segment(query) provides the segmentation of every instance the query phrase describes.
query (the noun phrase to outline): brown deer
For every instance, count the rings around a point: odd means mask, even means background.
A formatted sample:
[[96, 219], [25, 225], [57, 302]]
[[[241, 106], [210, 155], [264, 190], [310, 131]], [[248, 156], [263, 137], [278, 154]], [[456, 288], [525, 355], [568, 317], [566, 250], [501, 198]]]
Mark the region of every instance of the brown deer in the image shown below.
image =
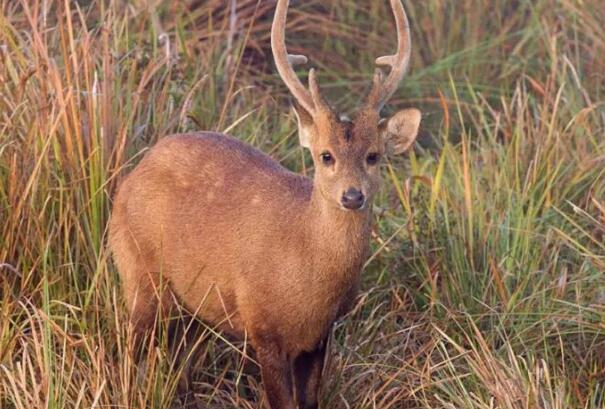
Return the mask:
[[163, 138], [122, 183], [116, 195], [109, 233], [109, 243], [122, 280], [124, 293], [132, 322], [137, 330], [144, 330], [154, 323], [158, 308], [168, 311], [175, 300], [207, 323], [233, 336], [242, 338], [246, 335], [257, 355], [268, 402], [273, 409], [316, 408], [327, 337], [333, 322], [351, 308], [358, 291], [361, 271], [369, 252], [372, 200], [379, 186], [381, 158], [385, 155], [401, 153], [410, 147], [416, 137], [421, 115], [417, 109], [401, 110], [388, 119], [381, 119], [380, 112], [403, 78], [410, 57], [410, 37], [407, 18], [400, 0], [390, 0], [397, 27], [398, 46], [396, 54], [377, 58], [377, 65], [391, 67], [386, 79], [378, 67], [367, 101], [351, 120], [342, 119], [330, 108], [320, 94], [314, 70], [310, 69], [308, 90], [297, 77], [292, 65], [306, 63], [306, 56], [286, 54], [285, 29], [288, 0], [278, 0], [271, 36], [272, 50], [279, 73], [296, 100], [300, 144], [310, 150], [315, 166], [314, 179], [291, 172], [257, 149], [230, 136], [212, 132], [182, 134]]

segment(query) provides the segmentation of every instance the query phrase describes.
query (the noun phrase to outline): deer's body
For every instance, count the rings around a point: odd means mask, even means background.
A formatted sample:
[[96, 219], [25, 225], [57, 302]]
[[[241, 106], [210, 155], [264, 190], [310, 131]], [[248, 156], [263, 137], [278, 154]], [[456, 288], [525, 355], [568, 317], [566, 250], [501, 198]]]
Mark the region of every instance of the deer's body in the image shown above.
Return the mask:
[[[331, 324], [351, 303], [356, 293], [361, 269], [367, 255], [369, 228], [369, 213], [344, 213], [339, 209], [318, 205], [312, 179], [291, 172], [260, 151], [232, 137], [213, 132], [168, 136], [156, 145], [122, 184], [116, 197], [111, 227], [111, 244], [125, 284], [127, 300], [138, 298], [135, 314], [138, 325], [147, 326], [156, 318], [157, 302], [155, 291], [170, 290], [190, 311], [197, 312], [207, 321], [236, 336], [243, 337], [245, 330], [252, 336], [269, 334], [278, 338], [288, 354], [312, 351], [325, 336]], [[163, 303], [172, 303], [172, 298], [165, 297]], [[159, 284], [163, 278], [166, 285], [164, 290]]]
[[420, 121], [420, 112], [414, 109], [401, 110], [388, 119], [381, 119], [380, 110], [395, 91], [404, 74], [410, 54], [409, 29], [401, 0], [390, 0], [397, 26], [398, 46], [396, 55], [377, 58], [377, 64], [392, 67], [386, 79], [378, 68], [366, 103], [351, 120], [341, 120], [322, 98], [312, 69], [309, 74], [309, 88], [303, 87], [291, 65], [306, 62], [306, 57], [287, 55], [284, 35], [288, 0], [278, 0], [271, 38], [277, 69], [295, 98], [301, 146], [310, 149], [315, 166], [313, 179], [292, 173], [258, 150], [232, 137], [215, 133], [186, 134], [166, 137], [148, 152], [144, 159], [122, 184], [116, 196], [109, 232], [109, 243], [119, 270], [131, 319], [139, 331], [153, 324], [157, 311], [169, 312], [174, 303], [179, 303], [213, 326], [239, 337], [247, 335], [261, 365], [264, 386], [271, 409], [316, 409], [327, 335], [333, 322], [350, 308], [358, 290], [361, 271], [368, 255], [372, 202], [380, 181], [380, 160], [384, 155], [400, 153], [409, 148], [415, 139]]

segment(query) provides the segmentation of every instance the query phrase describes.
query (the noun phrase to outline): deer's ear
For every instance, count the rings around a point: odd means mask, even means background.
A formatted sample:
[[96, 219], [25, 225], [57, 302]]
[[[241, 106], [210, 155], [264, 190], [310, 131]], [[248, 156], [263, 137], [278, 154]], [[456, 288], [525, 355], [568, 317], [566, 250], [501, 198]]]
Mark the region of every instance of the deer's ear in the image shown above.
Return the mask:
[[305, 148], [310, 149], [311, 145], [312, 133], [314, 127], [313, 118], [309, 115], [305, 109], [301, 107], [297, 104], [293, 105], [293, 110], [296, 116], [298, 124], [298, 128], [299, 140], [300, 145]]
[[421, 119], [421, 112], [416, 109], [412, 108], [398, 111], [391, 117], [381, 122], [379, 126], [379, 129], [383, 136], [383, 140], [385, 141], [387, 154], [399, 154], [405, 152], [412, 144], [416, 140]]

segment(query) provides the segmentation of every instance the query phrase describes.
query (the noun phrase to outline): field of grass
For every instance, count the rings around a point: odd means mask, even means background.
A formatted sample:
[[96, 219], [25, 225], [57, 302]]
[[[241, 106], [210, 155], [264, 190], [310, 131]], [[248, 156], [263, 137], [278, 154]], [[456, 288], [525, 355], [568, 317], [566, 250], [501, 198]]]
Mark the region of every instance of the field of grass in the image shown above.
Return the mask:
[[[605, 8], [601, 0], [405, 0], [413, 35], [412, 67], [386, 111], [413, 105], [423, 110], [422, 133], [413, 152], [384, 164], [384, 185], [375, 204], [372, 256], [364, 273], [364, 285], [357, 307], [334, 327], [322, 396], [324, 408], [553, 408], [605, 408]], [[290, 169], [312, 173], [310, 156], [299, 147], [287, 91], [275, 72], [268, 43], [274, 0], [118, 1], [0, 0], [0, 408], [181, 408], [178, 384], [187, 365], [170, 353], [165, 330], [159, 333], [137, 365], [117, 274], [105, 247], [112, 195], [120, 179], [139, 161], [146, 149], [167, 134], [193, 130], [217, 130], [230, 133], [264, 150]], [[370, 86], [374, 58], [394, 50], [393, 22], [387, 0], [292, 1], [288, 35], [290, 51], [307, 54], [331, 103], [344, 111], [353, 109]], [[262, 399], [259, 376], [245, 368], [246, 344], [231, 344], [210, 329], [202, 327], [190, 380], [199, 408], [257, 408]]]

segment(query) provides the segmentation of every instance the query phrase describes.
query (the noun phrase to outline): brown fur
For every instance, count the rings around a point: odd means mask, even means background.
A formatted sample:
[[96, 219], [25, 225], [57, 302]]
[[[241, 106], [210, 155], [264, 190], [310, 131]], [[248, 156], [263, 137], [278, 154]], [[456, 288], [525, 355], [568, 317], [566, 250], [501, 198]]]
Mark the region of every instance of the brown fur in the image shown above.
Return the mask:
[[[208, 321], [235, 335], [242, 335], [246, 329], [252, 338], [259, 332], [267, 332], [278, 338], [289, 354], [303, 350], [311, 351], [326, 334], [329, 324], [354, 296], [358, 275], [367, 253], [369, 226], [367, 214], [344, 214], [340, 209], [314, 205], [319, 199], [313, 192], [311, 180], [288, 171], [259, 151], [231, 137], [212, 133], [169, 136], [157, 144], [123, 183], [116, 197], [110, 228], [110, 244], [125, 284], [125, 298], [131, 302], [132, 318], [144, 327], [155, 317], [156, 288], [162, 274], [181, 303]], [[337, 220], [342, 221], [342, 227], [334, 225]]]
[[[247, 335], [258, 356], [267, 397], [272, 409], [283, 409], [304, 408], [317, 407], [317, 397], [327, 336], [333, 322], [350, 309], [358, 291], [361, 271], [368, 255], [371, 226], [371, 204], [380, 182], [379, 166], [368, 159], [370, 154], [381, 156], [406, 150], [415, 139], [421, 114], [413, 109], [401, 111], [382, 122], [373, 100], [357, 114], [352, 122], [342, 122], [319, 98], [316, 88], [306, 105], [317, 103], [315, 112], [297, 108], [301, 145], [310, 148], [315, 165], [315, 177], [311, 179], [291, 172], [260, 151], [230, 136], [210, 132], [176, 135], [164, 138], [151, 149], [137, 167], [122, 183], [116, 195], [109, 230], [109, 244], [119, 271], [131, 320], [138, 330], [146, 330], [154, 321], [158, 310], [168, 313], [176, 301], [206, 322], [236, 337]], [[343, 193], [352, 188], [363, 194], [365, 200], [359, 209], [349, 210], [343, 207]], [[325, 163], [321, 156], [330, 152], [333, 162]]]

